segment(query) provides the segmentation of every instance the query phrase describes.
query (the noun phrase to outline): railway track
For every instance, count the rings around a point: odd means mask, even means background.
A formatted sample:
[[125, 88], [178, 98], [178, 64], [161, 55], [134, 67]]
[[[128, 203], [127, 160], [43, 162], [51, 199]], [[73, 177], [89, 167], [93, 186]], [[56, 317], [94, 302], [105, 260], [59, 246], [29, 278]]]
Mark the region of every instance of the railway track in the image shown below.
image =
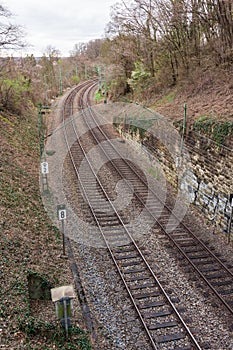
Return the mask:
[[[86, 209], [86, 216], [99, 230], [138, 316], [153, 349], [178, 349], [183, 350], [202, 349], [192, 334], [153, 270], [148, 263], [146, 256], [133, 237], [127, 225], [128, 219], [122, 211], [117, 209], [114, 205], [112, 189], [96, 174], [93, 166], [89, 160], [85, 180], [80, 178], [79, 167], [83, 159], [88, 159], [86, 154], [85, 143], [80, 140], [78, 133], [73, 122], [73, 132], [76, 136], [77, 140], [73, 146], [69, 148], [69, 155], [80, 184], [80, 190], [83, 194], [88, 205]], [[149, 219], [153, 218], [159, 231], [168, 237], [182, 255], [228, 310], [232, 314], [233, 276], [232, 271], [197, 237], [181, 221], [173, 231], [169, 228], [170, 219], [178, 220], [174, 215], [168, 205], [166, 205], [148, 185], [144, 176], [133, 164], [120, 158], [120, 154], [114, 145], [109, 142], [108, 131], [102, 127], [98, 128], [98, 116], [94, 114], [91, 108], [85, 108], [89, 104], [90, 96], [96, 83], [88, 82], [73, 90], [66, 99], [63, 112], [64, 124], [66, 118], [74, 113], [73, 106], [74, 100], [79, 90], [79, 96], [78, 103], [84, 114], [83, 120], [87, 126], [93, 145], [101, 144], [105, 139], [108, 143], [108, 147], [100, 148], [103, 158], [108, 165], [108, 169], [114, 174], [116, 181], [127, 179], [134, 186], [134, 198], [140, 208], [145, 208]], [[145, 200], [149, 191], [153, 199], [145, 204]], [[161, 202], [164, 208], [161, 214]], [[68, 135], [66, 135], [67, 144], [68, 146]]]

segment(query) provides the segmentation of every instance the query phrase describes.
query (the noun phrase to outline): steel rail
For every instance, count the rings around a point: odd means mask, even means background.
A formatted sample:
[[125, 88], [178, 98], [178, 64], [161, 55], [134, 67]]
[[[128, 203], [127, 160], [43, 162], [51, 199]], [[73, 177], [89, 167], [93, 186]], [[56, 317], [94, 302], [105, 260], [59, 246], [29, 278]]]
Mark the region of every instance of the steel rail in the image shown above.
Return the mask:
[[[76, 288], [78, 293], [78, 297], [80, 302], [84, 320], [87, 330], [91, 333], [91, 337], [93, 341], [98, 343], [98, 337], [96, 333], [88, 303], [86, 297], [84, 289], [82, 285], [74, 255], [71, 243], [69, 237], [66, 237], [65, 243], [67, 246], [68, 251], [68, 255], [71, 260], [71, 269], [74, 276], [74, 280]], [[84, 87], [87, 85], [87, 81], [82, 84], [79, 84], [79, 86], [72, 89], [69, 93], [65, 100], [62, 110], [62, 120], [63, 128], [65, 128], [65, 119], [67, 118], [65, 109], [68, 102], [73, 104], [73, 100], [77, 93], [79, 89]], [[69, 147], [68, 140], [64, 133], [65, 142], [67, 147]], [[73, 112], [73, 108], [71, 108], [71, 112]]]
[[[82, 184], [78, 170], [73, 157], [72, 152], [69, 146], [68, 139], [67, 135], [65, 133], [65, 138], [71, 161], [77, 177], [78, 179], [90, 209], [97, 225], [107, 247], [110, 253], [112, 259], [122, 280], [127, 291], [136, 310], [138, 314], [146, 332], [152, 345], [154, 350], [159, 350], [151, 335], [149, 330], [143, 319], [141, 314], [136, 303], [135, 302], [126, 282], [120, 269], [108, 242], [106, 239], [101, 226], [93, 208], [91, 204], [85, 189], [83, 185]], [[86, 158], [91, 170], [99, 183], [100, 186], [110, 203], [112, 204], [103, 187], [95, 173], [88, 159], [89, 158]], [[85, 151], [82, 146], [80, 142], [78, 141], [81, 149], [84, 155], [85, 155]], [[74, 129], [75, 133], [77, 137], [77, 141], [79, 139], [77, 134], [75, 128]], [[122, 221], [123, 226], [125, 227], [125, 226]]]
[[[136, 242], [122, 220], [121, 216], [118, 213], [100, 181], [87, 157], [86, 158], [92, 172], [96, 179], [102, 191], [107, 199], [122, 225], [122, 226], [134, 245], [137, 251], [156, 282], [166, 299], [172, 308], [177, 317], [180, 321], [191, 341], [196, 348], [200, 350], [201, 348], [185, 322], [173, 303], [164, 289], [147, 261], [144, 256]], [[150, 332], [147, 326], [144, 321], [140, 311], [135, 302], [133, 296], [128, 287], [124, 277], [120, 270], [111, 248], [99, 223], [98, 219], [95, 214], [93, 209], [88, 199], [88, 204], [90, 205], [92, 213], [95, 219], [100, 230], [102, 236], [109, 251], [116, 267], [126, 288], [132, 302], [147, 333], [154, 348], [157, 349], [152, 337], [151, 338]], [[84, 119], [90, 131], [97, 142], [98, 141], [91, 128], [87, 121], [87, 118]], [[102, 151], [108, 159], [108, 156], [104, 149], [99, 145]], [[83, 151], [85, 156], [85, 151], [81, 145], [80, 146]], [[77, 171], [76, 165], [74, 166], [76, 173]], [[87, 115], [84, 109], [83, 113]], [[78, 139], [78, 135], [75, 130], [76, 135]], [[90, 91], [93, 87], [89, 87]], [[79, 178], [79, 174], [77, 173], [77, 174]], [[84, 108], [84, 106], [81, 107]]]
[[[185, 258], [199, 275], [205, 282], [213, 292], [230, 312], [233, 314], [233, 309], [219, 293], [214, 287], [208, 280], [205, 276], [195, 265], [180, 246], [171, 235], [163, 226], [154, 215], [149, 208], [145, 207], [148, 212], [156, 221], [156, 222], [162, 230], [168, 237], [176, 247], [179, 251]], [[233, 278], [233, 272], [213, 253], [194, 233], [182, 222], [178, 223], [183, 227], [185, 231], [189, 233], [192, 237], [204, 250], [208, 252], [211, 257]], [[178, 218], [171, 210], [157, 195], [154, 190], [149, 187], [148, 188], [150, 191], [161, 204], [167, 209], [170, 214], [170, 218], [172, 215], [174, 218], [179, 220]], [[137, 173], [138, 178], [146, 185], [144, 179], [134, 170], [128, 160], [122, 160], [128, 165], [135, 174]], [[113, 148], [115, 152], [117, 152], [116, 148], [108, 138], [104, 131], [101, 129], [99, 129], [106, 139], [110, 143]], [[117, 172], [121, 175], [118, 168], [112, 163], [113, 166]], [[139, 196], [136, 195], [139, 201], [143, 204]], [[92, 109], [90, 105], [88, 109]], [[118, 152], [119, 156], [121, 154]]]

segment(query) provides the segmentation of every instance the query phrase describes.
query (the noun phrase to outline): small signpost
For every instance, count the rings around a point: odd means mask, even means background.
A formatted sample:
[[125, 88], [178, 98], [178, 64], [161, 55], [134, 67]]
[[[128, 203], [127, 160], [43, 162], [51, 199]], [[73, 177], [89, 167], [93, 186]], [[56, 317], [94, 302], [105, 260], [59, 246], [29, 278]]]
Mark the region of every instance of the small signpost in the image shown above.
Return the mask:
[[45, 161], [41, 163], [41, 169], [42, 179], [42, 183], [43, 193], [47, 193], [45, 192], [48, 191], [49, 187], [48, 189], [48, 183], [47, 174], [49, 173], [49, 169], [48, 162]]
[[231, 208], [230, 216], [228, 226], [228, 243], [230, 243], [231, 237], [232, 219], [233, 221], [233, 193], [229, 195], [229, 200]]
[[41, 165], [41, 173], [44, 174], [44, 175], [49, 173], [48, 167], [48, 163], [46, 162], [42, 162]]
[[58, 220], [61, 221], [62, 225], [62, 230], [63, 246], [63, 256], [61, 257], [66, 257], [65, 248], [65, 226], [64, 221], [65, 221], [67, 216], [66, 212], [66, 208], [65, 205], [58, 205], [57, 208], [57, 212]]
[[70, 319], [73, 314], [73, 299], [75, 298], [75, 294], [74, 289], [72, 285], [67, 285], [69, 286], [64, 286], [56, 288], [51, 289], [51, 293], [52, 301], [55, 302], [56, 312], [57, 317], [61, 320], [62, 325], [65, 329], [66, 333], [66, 338], [68, 338], [68, 330], [71, 325], [71, 321]]

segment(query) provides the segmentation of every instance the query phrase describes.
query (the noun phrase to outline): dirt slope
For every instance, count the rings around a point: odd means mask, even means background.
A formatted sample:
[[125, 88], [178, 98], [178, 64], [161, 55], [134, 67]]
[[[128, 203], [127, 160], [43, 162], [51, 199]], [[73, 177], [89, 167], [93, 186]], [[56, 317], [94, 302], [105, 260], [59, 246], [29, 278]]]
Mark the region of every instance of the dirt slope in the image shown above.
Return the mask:
[[163, 97], [157, 99], [153, 107], [159, 112], [165, 116], [169, 117], [169, 118], [178, 120], [183, 117], [183, 107], [185, 102], [187, 105], [187, 115], [190, 122], [192, 122], [203, 116], [215, 117], [221, 120], [229, 120], [233, 121], [233, 71], [229, 70], [224, 71], [217, 68], [207, 71], [203, 72], [203, 74], [192, 72], [189, 80], [188, 80], [177, 88], [167, 91]]
[[[50, 299], [50, 288], [73, 283], [68, 260], [61, 259], [62, 247], [61, 235], [58, 229], [52, 225], [44, 210], [39, 189], [39, 172], [40, 166], [38, 133], [37, 126], [37, 111], [30, 111], [23, 117], [12, 116], [8, 114], [0, 113], [0, 269], [1, 289], [0, 312], [0, 349], [68, 349], [71, 344], [65, 342], [63, 333], [56, 318], [55, 307]], [[29, 288], [29, 280], [31, 276], [41, 278], [41, 284], [48, 295], [43, 295], [37, 300], [32, 299]], [[79, 313], [76, 313], [73, 322], [76, 327], [73, 337], [75, 342], [71, 349], [79, 349], [79, 338], [82, 338], [83, 343], [87, 344], [86, 336], [78, 327], [83, 325]]]

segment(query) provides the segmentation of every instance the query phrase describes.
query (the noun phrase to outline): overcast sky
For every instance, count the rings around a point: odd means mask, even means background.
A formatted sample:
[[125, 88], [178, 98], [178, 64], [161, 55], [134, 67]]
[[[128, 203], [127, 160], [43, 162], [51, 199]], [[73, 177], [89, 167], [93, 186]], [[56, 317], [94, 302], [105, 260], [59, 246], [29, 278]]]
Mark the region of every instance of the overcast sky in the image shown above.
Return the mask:
[[110, 19], [111, 6], [118, 2], [117, 0], [42, 0], [38, 1], [28, 0], [0, 0], [0, 4], [8, 8], [15, 16], [11, 18], [11, 22], [18, 24], [24, 27], [26, 34], [26, 41], [33, 46], [22, 52], [27, 53], [32, 53], [36, 56], [41, 56], [45, 51], [48, 44], [59, 50], [63, 56], [69, 56], [75, 45], [81, 42], [86, 42], [104, 37], [104, 31], [106, 26]]

